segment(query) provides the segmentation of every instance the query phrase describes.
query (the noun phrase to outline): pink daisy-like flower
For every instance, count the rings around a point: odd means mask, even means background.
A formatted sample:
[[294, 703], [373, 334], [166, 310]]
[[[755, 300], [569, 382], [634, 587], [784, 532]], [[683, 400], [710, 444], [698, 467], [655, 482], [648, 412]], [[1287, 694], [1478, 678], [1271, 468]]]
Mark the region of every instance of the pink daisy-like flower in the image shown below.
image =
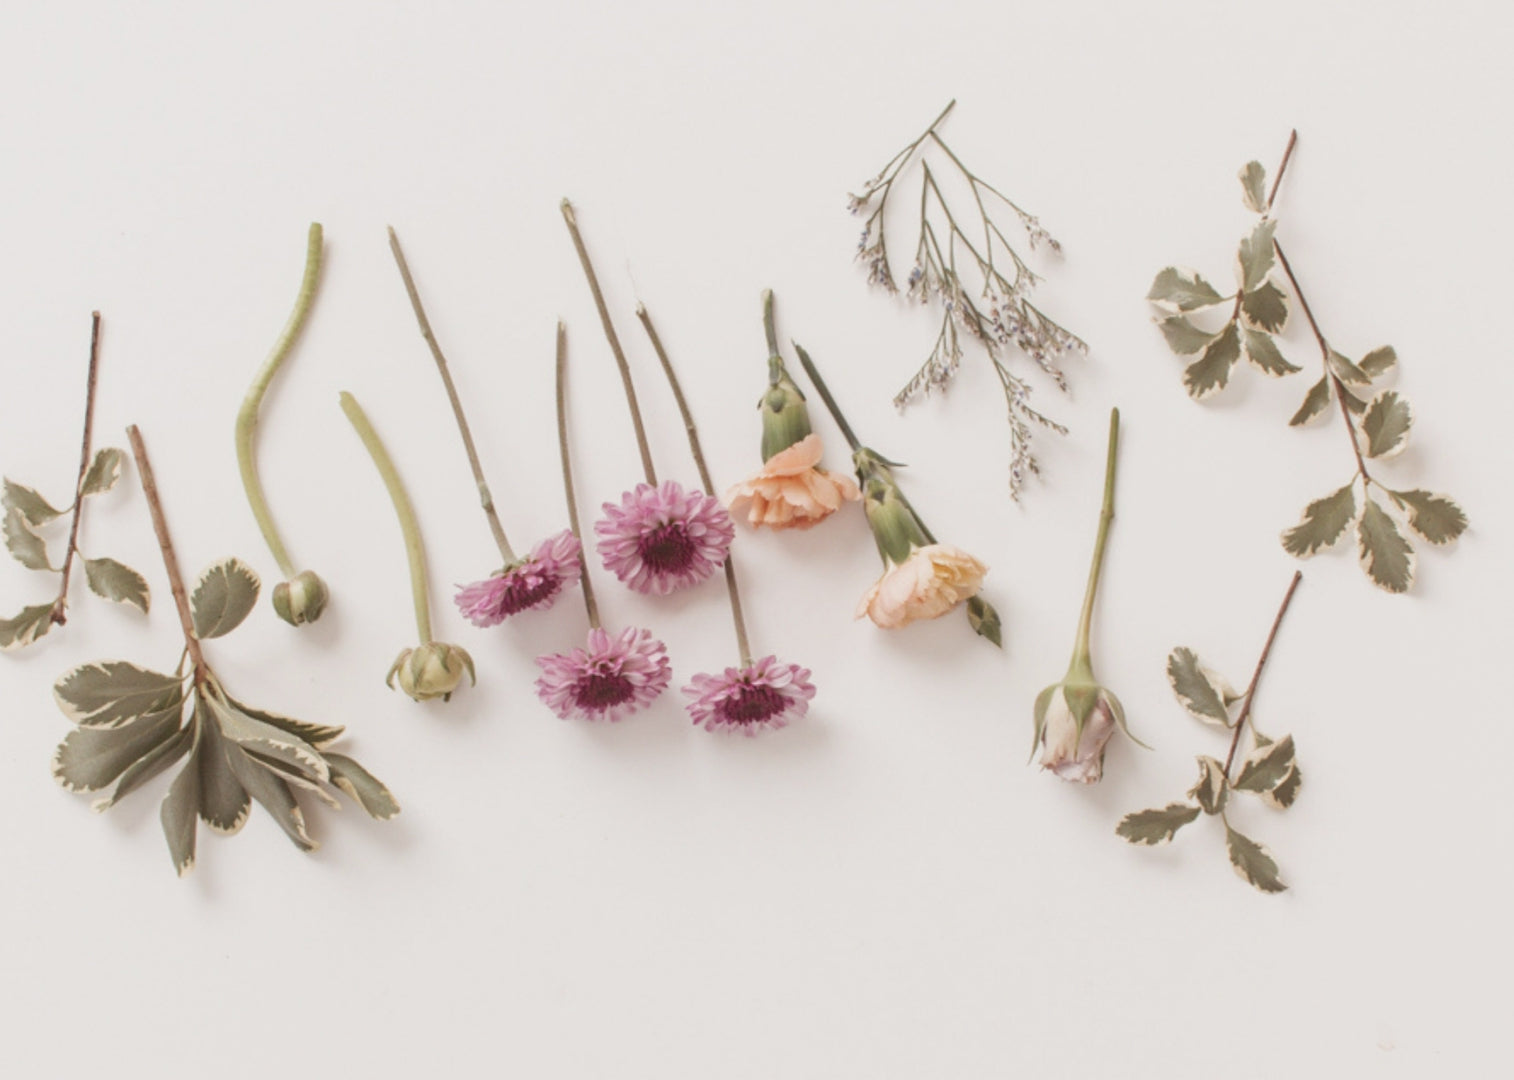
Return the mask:
[[589, 632], [586, 649], [575, 649], [565, 654], [552, 654], [536, 658], [543, 673], [536, 683], [537, 696], [562, 719], [572, 718], [617, 721], [651, 703], [668, 687], [672, 669], [663, 644], [644, 629], [628, 628], [612, 639], [604, 629], [596, 628]]
[[696, 490], [685, 491], [676, 481], [668, 480], [655, 487], [644, 483], [623, 495], [620, 504], [603, 503], [604, 517], [595, 524], [595, 532], [600, 538], [597, 547], [606, 568], [637, 592], [662, 595], [705, 580], [725, 562], [735, 529], [727, 511], [715, 497]]
[[478, 627], [492, 627], [510, 616], [528, 610], [540, 610], [551, 606], [563, 589], [578, 580], [581, 566], [581, 546], [572, 532], [565, 530], [539, 543], [529, 555], [495, 573], [485, 580], [460, 587], [455, 597], [456, 603], [462, 614]]
[[682, 692], [693, 699], [686, 705], [694, 724], [708, 730], [740, 731], [749, 736], [763, 729], [778, 729], [806, 715], [809, 700], [816, 694], [808, 670], [796, 664], [785, 664], [770, 655], [745, 668], [728, 668], [720, 675], [696, 674]]

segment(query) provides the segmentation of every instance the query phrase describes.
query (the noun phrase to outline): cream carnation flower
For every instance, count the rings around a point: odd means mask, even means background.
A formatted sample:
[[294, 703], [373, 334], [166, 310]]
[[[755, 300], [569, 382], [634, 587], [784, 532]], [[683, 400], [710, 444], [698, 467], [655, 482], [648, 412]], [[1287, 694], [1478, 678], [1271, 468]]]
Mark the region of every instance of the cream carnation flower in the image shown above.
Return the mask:
[[988, 568], [977, 558], [951, 545], [935, 543], [915, 548], [904, 562], [892, 566], [871, 586], [858, 605], [856, 617], [868, 616], [879, 628], [896, 629], [920, 619], [937, 618], [977, 594]]
[[726, 506], [735, 514], [748, 504], [747, 521], [754, 527], [765, 526], [776, 529], [811, 527], [839, 509], [843, 502], [860, 499], [860, 490], [852, 477], [818, 468], [824, 450], [819, 434], [812, 433], [773, 455], [756, 474], [730, 488], [725, 495]]

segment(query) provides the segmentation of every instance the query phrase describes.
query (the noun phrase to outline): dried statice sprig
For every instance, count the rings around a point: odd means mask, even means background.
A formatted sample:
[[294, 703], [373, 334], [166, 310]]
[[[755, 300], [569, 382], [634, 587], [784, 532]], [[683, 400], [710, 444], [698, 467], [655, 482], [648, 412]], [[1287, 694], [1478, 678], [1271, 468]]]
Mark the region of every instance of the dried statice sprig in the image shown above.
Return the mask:
[[123, 661], [96, 662], [77, 667], [59, 679], [53, 692], [62, 712], [78, 726], [58, 746], [52, 761], [53, 777], [70, 792], [105, 792], [94, 806], [103, 811], [187, 755], [189, 759], [170, 784], [159, 814], [174, 865], [181, 877], [195, 865], [197, 822], [227, 835], [241, 829], [256, 798], [301, 851], [315, 850], [297, 794], [302, 792], [337, 808], [332, 788], [345, 792], [374, 818], [388, 819], [400, 810], [387, 788], [353, 759], [327, 749], [343, 733], [343, 727], [308, 723], [253, 708], [231, 697], [208, 663], [201, 643], [233, 631], [255, 606], [259, 590], [258, 576], [237, 558], [225, 559], [202, 574], [191, 593], [185, 589], [146, 450], [137, 427], [127, 430], [184, 635], [184, 650], [173, 673], [160, 673]]
[[251, 509], [272, 555], [285, 579], [272, 590], [271, 602], [279, 617], [294, 627], [317, 621], [329, 602], [329, 590], [322, 578], [312, 570], [298, 570], [282, 540], [268, 504], [258, 470], [255, 449], [255, 437], [261, 407], [267, 389], [293, 347], [308, 318], [320, 276], [323, 253], [323, 231], [320, 223], [312, 223], [308, 229], [305, 267], [296, 300], [285, 325], [245, 395], [235, 423], [235, 444], [241, 478]]
[[[1219, 817], [1224, 826], [1229, 860], [1239, 876], [1258, 890], [1271, 894], [1286, 890], [1269, 849], [1235, 829], [1228, 816], [1231, 793], [1252, 793], [1274, 809], [1288, 809], [1297, 797], [1301, 781], [1292, 734], [1274, 740], [1257, 730], [1252, 712], [1257, 686], [1283, 619], [1302, 577], [1295, 571], [1246, 690], [1237, 694], [1223, 677], [1203, 665], [1191, 648], [1174, 648], [1167, 661], [1167, 677], [1181, 705], [1198, 720], [1232, 731], [1229, 748], [1223, 763], [1211, 756], [1198, 756], [1199, 776], [1186, 801], [1125, 815], [1115, 833], [1134, 845], [1157, 846], [1171, 841], [1178, 830], [1205, 814]], [[1236, 765], [1241, 742], [1249, 731], [1251, 749]]]
[[[1268, 194], [1263, 166], [1253, 160], [1240, 171], [1244, 204], [1261, 217], [1237, 250], [1239, 287], [1232, 296], [1223, 295], [1195, 271], [1170, 266], [1158, 274], [1147, 297], [1159, 311], [1158, 323], [1175, 354], [1197, 357], [1185, 369], [1184, 382], [1191, 396], [1200, 401], [1224, 388], [1242, 353], [1264, 373], [1281, 378], [1303, 370], [1283, 357], [1272, 336], [1285, 325], [1289, 298], [1273, 278], [1273, 267], [1279, 267], [1306, 317], [1321, 354], [1322, 371], [1288, 424], [1299, 427], [1327, 414], [1333, 399], [1350, 438], [1355, 472], [1344, 486], [1308, 504], [1299, 524], [1281, 534], [1284, 548], [1301, 559], [1336, 545], [1354, 526], [1359, 561], [1370, 580], [1391, 593], [1406, 593], [1414, 582], [1417, 555], [1400, 525], [1434, 546], [1447, 545], [1468, 528], [1467, 516], [1450, 497], [1422, 489], [1393, 489], [1383, 484], [1369, 471], [1367, 461], [1391, 458], [1404, 450], [1413, 420], [1409, 403], [1398, 391], [1380, 386], [1397, 369], [1397, 354], [1390, 345], [1373, 349], [1355, 362], [1332, 347], [1324, 335], [1276, 236], [1271, 209], [1298, 136], [1294, 131]], [[1229, 320], [1217, 331], [1196, 324], [1192, 315], [1233, 301]]]
[[[67, 598], [75, 556], [83, 559], [88, 588], [102, 597], [136, 607], [145, 614], [151, 602], [148, 584], [140, 573], [111, 558], [85, 558], [79, 548], [79, 535], [85, 499], [110, 490], [119, 479], [124, 454], [117, 448], [104, 448], [91, 455], [92, 431], [100, 351], [101, 315], [93, 312], [85, 413], [80, 459], [73, 502], [59, 510], [34, 489], [5, 478], [0, 503], [4, 508], [3, 540], [10, 555], [28, 569], [56, 573], [59, 579], [58, 594], [51, 601], [23, 608], [14, 618], [0, 618], [0, 650], [25, 647], [67, 621]], [[70, 523], [62, 565], [54, 567], [42, 528], [68, 514]]]
[[[965, 337], [978, 342], [991, 364], [1005, 394], [1011, 444], [1010, 491], [1017, 499], [1027, 478], [1040, 470], [1032, 449], [1033, 427], [1040, 426], [1065, 434], [1066, 429], [1029, 405], [1030, 386], [1006, 365], [1012, 347], [1030, 358], [1062, 391], [1068, 387], [1061, 361], [1070, 355], [1087, 353], [1086, 343], [1038, 309], [1029, 297], [1040, 280], [1009, 240], [994, 214], [1006, 209], [1015, 216], [1033, 251], [1043, 245], [1059, 253], [1061, 247], [1036, 218], [967, 168], [939, 134], [939, 126], [956, 103], [952, 101], [919, 137], [902, 149], [848, 201], [852, 214], [866, 215], [856, 257], [867, 269], [869, 284], [898, 293], [887, 243], [886, 209], [891, 195], [912, 162], [920, 162], [918, 232], [906, 287], [909, 298], [925, 305], [938, 301], [943, 316], [937, 338], [924, 364], [893, 399], [899, 409], [949, 385], [961, 366]], [[965, 230], [929, 161], [935, 148], [970, 191], [977, 221]]]

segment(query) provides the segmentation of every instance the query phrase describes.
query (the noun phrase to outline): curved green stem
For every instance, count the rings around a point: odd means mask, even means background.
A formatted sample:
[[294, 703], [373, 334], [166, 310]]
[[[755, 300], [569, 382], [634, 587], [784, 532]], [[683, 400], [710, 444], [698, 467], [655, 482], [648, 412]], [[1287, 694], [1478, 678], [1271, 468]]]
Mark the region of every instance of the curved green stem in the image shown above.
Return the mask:
[[254, 440], [259, 411], [268, 387], [301, 331], [307, 318], [317, 285], [322, 261], [323, 233], [320, 223], [312, 223], [309, 227], [304, 275], [294, 307], [280, 335], [245, 395], [235, 425], [236, 450], [242, 480], [252, 511], [271, 553], [286, 578], [293, 578], [297, 571], [278, 533], [259, 478], [254, 452]]
[[364, 411], [352, 395], [345, 391], [340, 394], [341, 407], [364, 444], [387, 488], [397, 514], [407, 550], [417, 631], [421, 644], [429, 644], [432, 640], [428, 585], [426, 573], [423, 541], [415, 512], [392, 460]]
[[[567, 433], [566, 396], [566, 373], [567, 359], [565, 323], [560, 319], [557, 324], [556, 347], [556, 408], [561, 466], [571, 532], [583, 545], [571, 466], [571, 458]], [[596, 601], [593, 593], [586, 552], [580, 555], [580, 579], [589, 624], [592, 629], [599, 629], [601, 624]]]
[[1114, 502], [1119, 424], [1119, 410], [1111, 409], [1104, 490], [1096, 541], [1072, 659], [1069, 666], [1069, 674], [1087, 674], [1091, 680], [1090, 640], [1092, 616], [1109, 532], [1114, 516]]

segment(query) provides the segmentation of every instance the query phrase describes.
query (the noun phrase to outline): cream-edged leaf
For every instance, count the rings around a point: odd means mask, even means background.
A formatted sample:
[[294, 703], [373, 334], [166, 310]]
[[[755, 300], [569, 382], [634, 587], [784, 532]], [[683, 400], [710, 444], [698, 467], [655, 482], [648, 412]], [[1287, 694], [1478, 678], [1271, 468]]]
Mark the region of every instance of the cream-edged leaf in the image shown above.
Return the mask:
[[1392, 517], [1369, 496], [1364, 500], [1365, 504], [1357, 530], [1359, 560], [1363, 569], [1374, 583], [1391, 593], [1404, 593], [1413, 585], [1416, 557], [1412, 547], [1399, 531]]
[[284, 730], [248, 715], [234, 706], [211, 697], [206, 699], [209, 709], [226, 739], [243, 747], [286, 763], [323, 783], [329, 782], [329, 771], [320, 752], [300, 738]]
[[1301, 784], [1301, 772], [1295, 762], [1275, 786], [1260, 795], [1263, 801], [1276, 809], [1288, 809], [1296, 800]]
[[1223, 302], [1226, 298], [1194, 270], [1176, 267], [1166, 267], [1157, 274], [1147, 295], [1146, 299], [1164, 310], [1172, 312], [1184, 312], [1201, 309]]
[[50, 769], [55, 780], [69, 792], [90, 792], [104, 789], [117, 780], [127, 769], [162, 746], [178, 733], [182, 717], [179, 706], [145, 715], [115, 729], [76, 728], [65, 737], [54, 752]]
[[172, 782], [161, 806], [160, 819], [176, 871], [181, 878], [192, 869], [195, 862], [197, 822], [200, 809], [200, 772], [198, 762], [202, 744], [196, 741], [187, 762]]
[[1226, 843], [1230, 860], [1237, 873], [1252, 886], [1265, 893], [1278, 893], [1286, 890], [1287, 886], [1280, 880], [1277, 864], [1265, 847], [1236, 831], [1226, 824]]
[[1323, 377], [1314, 384], [1307, 393], [1301, 405], [1289, 422], [1290, 426], [1300, 426], [1306, 424], [1322, 415], [1329, 406], [1331, 399], [1330, 381], [1328, 377]]
[[47, 552], [45, 542], [17, 508], [9, 508], [5, 514], [2, 528], [5, 546], [16, 561], [27, 568], [37, 570], [54, 570]]
[[1196, 801], [1204, 812], [1212, 815], [1221, 813], [1224, 809], [1228, 799], [1229, 786], [1223, 765], [1213, 757], [1199, 755], [1197, 759], [1200, 771], [1199, 777], [1194, 786], [1187, 792], [1188, 796]]
[[1439, 546], [1450, 543], [1462, 534], [1468, 526], [1468, 520], [1459, 506], [1448, 497], [1419, 489], [1390, 492], [1390, 497], [1401, 507], [1406, 507], [1409, 511], [1408, 525], [1414, 532], [1433, 545]]
[[386, 820], [400, 813], [400, 807], [386, 786], [353, 759], [342, 754], [326, 753], [325, 757], [330, 770], [331, 782], [359, 803], [368, 814], [375, 819]]
[[102, 448], [96, 453], [82, 482], [80, 492], [81, 496], [88, 496], [109, 491], [117, 482], [121, 474], [124, 455], [121, 450], [114, 448]]
[[192, 746], [194, 733], [190, 726], [180, 728], [168, 739], [150, 751], [124, 771], [109, 795], [92, 804], [93, 809], [100, 812], [108, 809], [132, 791], [144, 784], [169, 767], [186, 754]]
[[41, 526], [61, 516], [65, 512], [50, 505], [45, 498], [32, 488], [14, 482], [6, 478], [3, 482], [3, 496], [0, 496], [0, 505], [6, 509], [18, 511], [25, 520], [34, 526]]
[[260, 587], [260, 580], [253, 570], [237, 558], [229, 558], [213, 566], [202, 574], [194, 589], [190, 599], [196, 636], [203, 640], [221, 636], [236, 628], [254, 608]]
[[1232, 785], [1235, 789], [1258, 793], [1270, 790], [1278, 784], [1293, 767], [1295, 762], [1295, 749], [1292, 736], [1288, 735], [1277, 741], [1257, 747], [1244, 761]]
[[1251, 161], [1240, 170], [1239, 177], [1243, 190], [1243, 202], [1246, 207], [1256, 213], [1264, 213], [1268, 210], [1265, 189], [1265, 170], [1259, 161]]
[[1375, 379], [1391, 371], [1397, 364], [1396, 352], [1392, 346], [1384, 346], [1373, 350], [1366, 354], [1357, 367], [1370, 378]]
[[1380, 393], [1372, 399], [1361, 421], [1362, 433], [1366, 440], [1365, 452], [1370, 457], [1376, 458], [1396, 455], [1405, 447], [1412, 422], [1412, 414], [1408, 402], [1395, 391], [1389, 390]]
[[247, 716], [280, 729], [315, 748], [323, 747], [338, 738], [345, 730], [344, 726], [315, 724], [294, 719], [264, 710], [252, 708], [235, 699], [227, 697], [228, 703]]
[[131, 605], [146, 615], [150, 604], [150, 594], [147, 580], [136, 571], [115, 560], [103, 558], [85, 560], [86, 576], [90, 589], [98, 595], [110, 600]]
[[0, 619], [0, 650], [9, 650], [26, 646], [48, 633], [53, 626], [52, 616], [55, 606], [53, 602], [26, 607], [14, 617]]
[[1275, 263], [1273, 240], [1276, 224], [1273, 220], [1265, 218], [1258, 222], [1250, 235], [1241, 240], [1237, 254], [1242, 283], [1242, 292], [1250, 292], [1258, 288], [1265, 282]]
[[1248, 327], [1243, 330], [1243, 340], [1246, 356], [1251, 363], [1270, 376], [1279, 377], [1297, 372], [1302, 369], [1286, 360], [1282, 355], [1271, 335]]
[[144, 714], [168, 710], [184, 699], [180, 676], [154, 672], [124, 661], [110, 661], [81, 665], [66, 673], [55, 684], [54, 695], [59, 707], [70, 720], [83, 727], [114, 728]]
[[1196, 400], [1202, 400], [1223, 389], [1240, 354], [1240, 344], [1237, 324], [1232, 320], [1205, 349], [1200, 358], [1185, 369], [1183, 379], [1184, 384], [1190, 396]]
[[1371, 379], [1360, 367], [1338, 351], [1331, 349], [1329, 353], [1328, 364], [1331, 372], [1343, 382], [1349, 385], [1363, 386], [1371, 384]]
[[297, 847], [304, 851], [313, 851], [319, 846], [307, 833], [303, 813], [287, 783], [248, 755], [241, 747], [227, 742], [225, 748], [229, 766], [242, 787], [268, 811]]
[[214, 831], [228, 835], [236, 833], [246, 822], [250, 809], [250, 798], [232, 771], [227, 756], [226, 743], [217, 724], [202, 701], [196, 701], [201, 743], [198, 753], [200, 796], [199, 814], [202, 820]]
[[1357, 516], [1353, 481], [1332, 494], [1313, 501], [1305, 508], [1301, 523], [1283, 532], [1282, 540], [1285, 550], [1299, 558], [1306, 558], [1337, 543]]
[[1130, 813], [1123, 818], [1115, 829], [1117, 835], [1133, 844], [1149, 846], [1157, 846], [1170, 842], [1180, 828], [1196, 820], [1201, 811], [1199, 807], [1186, 803], [1172, 803], [1165, 807]]
[[1249, 324], [1268, 333], [1278, 333], [1287, 323], [1289, 311], [1287, 295], [1268, 279], [1242, 295], [1241, 313]]
[[1179, 355], [1193, 355], [1205, 348], [1218, 335], [1194, 325], [1188, 318], [1182, 315], [1173, 315], [1158, 320], [1158, 324], [1172, 352]]
[[1225, 702], [1233, 697], [1233, 690], [1222, 675], [1202, 665], [1196, 653], [1187, 647], [1177, 647], [1168, 656], [1166, 671], [1168, 679], [1179, 702], [1191, 714], [1202, 721], [1224, 727], [1231, 725]]

